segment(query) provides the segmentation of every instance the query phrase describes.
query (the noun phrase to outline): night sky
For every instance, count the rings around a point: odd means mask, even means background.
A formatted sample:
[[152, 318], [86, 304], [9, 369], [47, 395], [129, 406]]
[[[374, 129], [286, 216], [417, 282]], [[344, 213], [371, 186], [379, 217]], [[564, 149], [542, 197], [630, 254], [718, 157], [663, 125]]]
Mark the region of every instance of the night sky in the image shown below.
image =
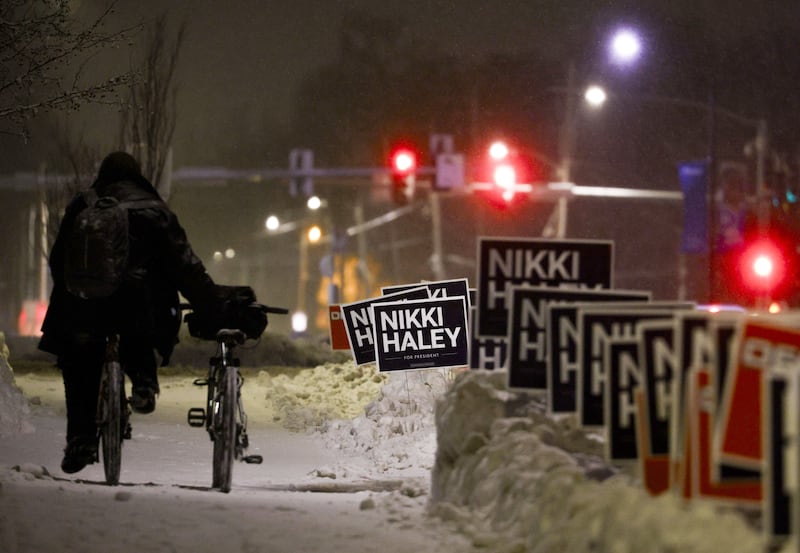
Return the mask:
[[[703, 31], [724, 41], [728, 35], [758, 31], [768, 33], [776, 22], [800, 21], [800, 10], [795, 0], [773, 0], [769, 2], [733, 0], [644, 0], [632, 2], [600, 0], [504, 0], [500, 2], [467, 0], [315, 0], [279, 1], [239, 0], [221, 3], [213, 0], [171, 0], [170, 7], [175, 15], [186, 13], [191, 22], [182, 65], [181, 92], [188, 118], [182, 120], [180, 132], [199, 140], [220, 128], [229, 133], [230, 125], [247, 124], [242, 112], [288, 124], [293, 97], [300, 80], [314, 69], [333, 61], [337, 55], [339, 26], [344, 10], [356, 10], [406, 21], [408, 35], [430, 52], [451, 54], [474, 59], [489, 53], [525, 53], [532, 50], [565, 62], [570, 47], [583, 41], [575, 35], [591, 31], [582, 47], [588, 50], [603, 47], [592, 42], [616, 25], [626, 23], [654, 26], [671, 17], [694, 22]], [[650, 52], [644, 63], [659, 63], [658, 52]], [[207, 119], [188, 115], [193, 113], [215, 114]]]
[[[316, 69], [335, 60], [338, 52], [338, 35], [343, 14], [350, 9], [406, 22], [406, 35], [423, 49], [437, 55], [452, 54], [462, 59], [477, 59], [489, 53], [533, 53], [564, 62], [579, 49], [585, 52], [602, 48], [597, 39], [622, 22], [642, 26], [645, 33], [658, 34], [658, 27], [668, 23], [689, 24], [699, 31], [724, 42], [728, 37], [756, 32], [769, 34], [778, 23], [800, 22], [798, 3], [794, 0], [762, 2], [754, 0], [644, 0], [640, 1], [576, 0], [506, 0], [502, 1], [430, 0], [379, 1], [371, 0], [302, 0], [284, 1], [238, 0], [227, 2], [212, 0], [121, 0], [115, 21], [135, 21], [156, 15], [167, 6], [173, 21], [187, 20], [188, 34], [182, 50], [178, 74], [179, 92], [179, 120], [175, 140], [176, 154], [192, 164], [201, 164], [208, 142], [229, 140], [232, 135], [245, 135], [261, 125], [284, 129], [290, 125], [295, 94], [302, 79]], [[14, 157], [36, 167], [36, 144], [48, 131], [34, 125], [33, 145]], [[107, 129], [97, 127], [86, 109], [85, 133], [100, 140]], [[75, 0], [76, 13], [88, 13], [101, 0]], [[650, 50], [644, 63], [659, 64], [658, 52]], [[128, 64], [125, 52], [112, 59], [114, 64]]]

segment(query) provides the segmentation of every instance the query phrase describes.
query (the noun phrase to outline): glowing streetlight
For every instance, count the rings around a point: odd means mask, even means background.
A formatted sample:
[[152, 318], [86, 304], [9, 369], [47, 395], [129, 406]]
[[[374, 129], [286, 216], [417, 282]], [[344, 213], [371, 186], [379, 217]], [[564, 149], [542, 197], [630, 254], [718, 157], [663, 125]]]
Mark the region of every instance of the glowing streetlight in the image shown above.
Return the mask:
[[274, 231], [278, 229], [280, 225], [280, 222], [277, 216], [271, 215], [265, 220], [265, 226], [268, 231]]
[[624, 28], [617, 31], [613, 36], [610, 43], [610, 51], [613, 62], [625, 65], [630, 64], [638, 58], [641, 51], [642, 45], [639, 35], [633, 30], [628, 28]]
[[308, 326], [308, 319], [306, 314], [302, 311], [297, 311], [292, 314], [291, 321], [292, 330], [296, 333], [303, 333], [307, 330]]
[[308, 198], [307, 203], [307, 207], [311, 210], [316, 210], [320, 208], [322, 204], [322, 203], [321, 199], [317, 196], [312, 196]]
[[227, 248], [224, 253], [225, 258], [228, 259], [232, 259], [235, 257], [236, 253], [234, 249], [232, 248]]
[[322, 232], [320, 226], [314, 225], [308, 229], [307, 236], [309, 243], [316, 243], [320, 240], [322, 236]]
[[607, 99], [607, 95], [604, 89], [597, 85], [590, 85], [586, 90], [584, 94], [584, 98], [587, 103], [592, 107], [597, 108], [601, 107]]

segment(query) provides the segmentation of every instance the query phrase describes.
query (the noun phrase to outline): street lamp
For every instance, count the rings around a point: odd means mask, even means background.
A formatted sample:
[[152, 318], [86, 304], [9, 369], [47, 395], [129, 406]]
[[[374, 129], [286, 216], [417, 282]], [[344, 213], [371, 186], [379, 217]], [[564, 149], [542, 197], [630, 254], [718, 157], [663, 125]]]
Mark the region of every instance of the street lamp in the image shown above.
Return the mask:
[[607, 94], [601, 86], [595, 85], [591, 85], [584, 91], [584, 99], [591, 107], [598, 108], [602, 106], [607, 99]]
[[318, 209], [322, 206], [322, 201], [319, 197], [315, 195], [316, 196], [311, 196], [307, 201], [307, 206], [310, 210], [314, 211]]
[[309, 243], [315, 244], [320, 240], [322, 236], [322, 232], [321, 228], [317, 225], [313, 225], [313, 226], [309, 228], [307, 232], [307, 236]]
[[306, 332], [308, 327], [308, 318], [305, 312], [298, 310], [293, 313], [291, 317], [291, 324], [293, 332], [297, 334], [302, 334]]
[[277, 230], [280, 226], [280, 221], [278, 217], [274, 215], [270, 215], [265, 222], [265, 227], [268, 231], [273, 232]]
[[[577, 130], [578, 89], [576, 82], [576, 70], [575, 65], [572, 61], [568, 67], [565, 116], [562, 124], [559, 148], [560, 152], [560, 163], [557, 171], [559, 180], [563, 182], [570, 182], [572, 176], [571, 171], [575, 146]], [[627, 66], [632, 64], [638, 60], [642, 49], [642, 42], [639, 34], [631, 28], [619, 28], [611, 37], [609, 45], [609, 53], [613, 64]], [[606, 97], [605, 91], [599, 86], [592, 86], [587, 89], [584, 95], [585, 100], [595, 107], [602, 105], [605, 101]]]
[[610, 53], [612, 61], [619, 65], [628, 65], [636, 61], [640, 54], [642, 46], [639, 34], [631, 28], [622, 28], [615, 32], [610, 41]]

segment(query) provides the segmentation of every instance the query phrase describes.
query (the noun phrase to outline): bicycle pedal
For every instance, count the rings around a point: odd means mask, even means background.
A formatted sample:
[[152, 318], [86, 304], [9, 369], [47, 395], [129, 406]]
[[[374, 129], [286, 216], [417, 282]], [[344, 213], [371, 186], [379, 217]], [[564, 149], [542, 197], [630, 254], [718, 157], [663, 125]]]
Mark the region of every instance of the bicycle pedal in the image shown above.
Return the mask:
[[208, 379], [202, 378], [198, 378], [193, 381], [193, 385], [198, 386], [207, 386], [208, 384]]
[[205, 425], [206, 419], [206, 414], [204, 408], [190, 408], [187, 415], [187, 420], [189, 425], [193, 427], [201, 427]]
[[128, 439], [128, 440], [132, 439], [132, 427], [130, 423], [127, 423], [125, 427], [123, 434], [123, 439]]
[[249, 455], [242, 457], [242, 461], [248, 464], [262, 464], [264, 458], [260, 455], [254, 454], [253, 455]]

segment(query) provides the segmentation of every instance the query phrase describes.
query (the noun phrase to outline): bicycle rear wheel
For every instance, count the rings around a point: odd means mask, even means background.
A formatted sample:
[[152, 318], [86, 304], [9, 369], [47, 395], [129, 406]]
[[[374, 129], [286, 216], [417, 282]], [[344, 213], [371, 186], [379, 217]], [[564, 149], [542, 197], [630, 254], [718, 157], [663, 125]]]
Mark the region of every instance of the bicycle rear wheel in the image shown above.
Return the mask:
[[109, 361], [104, 364], [100, 393], [99, 426], [105, 476], [108, 485], [118, 485], [121, 469], [121, 451], [123, 435], [124, 415], [124, 377], [119, 361]]
[[235, 456], [236, 432], [236, 417], [238, 382], [239, 377], [238, 370], [234, 367], [228, 366], [218, 385], [213, 423], [214, 427], [213, 470], [212, 487], [217, 488], [226, 493], [230, 491], [232, 478], [233, 463]]

